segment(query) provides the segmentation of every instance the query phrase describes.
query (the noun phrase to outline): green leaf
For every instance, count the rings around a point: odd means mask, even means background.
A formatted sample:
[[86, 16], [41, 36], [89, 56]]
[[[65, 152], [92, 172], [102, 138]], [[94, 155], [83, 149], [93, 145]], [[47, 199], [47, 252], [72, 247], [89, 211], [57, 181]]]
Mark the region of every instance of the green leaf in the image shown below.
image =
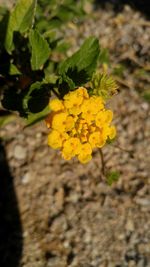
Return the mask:
[[115, 182], [117, 182], [120, 176], [120, 173], [117, 171], [111, 171], [111, 172], [107, 174], [107, 177], [106, 175], [108, 185], [111, 185]]
[[28, 111], [28, 102], [30, 98], [33, 91], [35, 90], [39, 90], [41, 87], [41, 82], [36, 82], [32, 84], [29, 89], [27, 93], [24, 97], [23, 102], [23, 106], [24, 110]]
[[60, 53], [64, 53], [65, 55], [66, 52], [71, 46], [69, 43], [61, 40], [57, 45], [55, 49], [55, 51], [59, 52]]
[[36, 7], [36, 0], [18, 0], [18, 1], [14, 9], [9, 18], [8, 25], [5, 42], [5, 47], [9, 54], [13, 50], [14, 46], [13, 41], [13, 35], [15, 31], [20, 31], [18, 32], [23, 33], [25, 32], [31, 28], [33, 24], [35, 11]]
[[107, 48], [103, 48], [100, 53], [99, 58], [99, 62], [102, 64], [106, 63], [107, 64], [108, 64], [110, 60], [109, 59], [109, 52]]
[[79, 50], [69, 58], [60, 64], [59, 70], [59, 74], [62, 76], [63, 80], [67, 82], [67, 80], [72, 80], [72, 87], [75, 86], [73, 85], [78, 86], [83, 84], [90, 80], [95, 69], [97, 64], [98, 57], [100, 52], [99, 43], [97, 39], [93, 37], [89, 37], [83, 44]]
[[52, 20], [51, 18], [49, 25], [49, 29], [54, 29], [58, 28], [62, 26], [62, 21], [58, 18], [53, 18]]
[[15, 111], [19, 111], [20, 114], [22, 111], [22, 97], [21, 93], [18, 92], [17, 87], [13, 86], [9, 86], [9, 88], [7, 88], [7, 89], [3, 91], [2, 98], [1, 102], [3, 107], [7, 110]]
[[37, 30], [31, 30], [30, 33], [29, 37], [29, 41], [31, 46], [32, 53], [31, 58], [31, 62], [32, 70], [39, 70], [49, 57], [50, 53], [50, 49], [48, 44], [46, 40]]
[[65, 7], [65, 5], [61, 5], [58, 10], [57, 14], [56, 14], [59, 19], [64, 22], [69, 21], [71, 21], [76, 13], [76, 11], [71, 9], [70, 7], [66, 5]]
[[49, 29], [43, 33], [44, 38], [48, 38], [53, 41], [57, 39], [57, 36], [56, 38], [57, 34], [56, 30], [52, 29], [54, 30], [51, 29]]
[[37, 114], [33, 113], [30, 113], [28, 117], [28, 119], [26, 119], [26, 127], [30, 126], [44, 119], [50, 112], [48, 105], [47, 107], [46, 105], [45, 109], [40, 112], [36, 113]]
[[9, 74], [12, 75], [20, 75], [21, 73], [16, 66], [12, 63], [10, 65]]
[[7, 9], [3, 9], [2, 7], [3, 11], [1, 14], [2, 9], [1, 11], [1, 6], [0, 8], [0, 47], [4, 47], [5, 40], [7, 29], [8, 22], [9, 18], [9, 12]]
[[58, 78], [58, 76], [53, 73], [52, 74], [46, 75], [45, 76], [44, 80], [43, 78], [43, 83], [48, 84], [56, 84], [56, 82]]
[[46, 65], [48, 66], [45, 66], [44, 71], [45, 77], [51, 75], [49, 74], [54, 74], [55, 72], [55, 63], [52, 61], [48, 61]]
[[11, 114], [11, 115], [0, 116], [0, 127], [2, 127], [15, 120], [16, 118], [16, 116]]
[[36, 113], [40, 112], [48, 105], [49, 99], [49, 89], [46, 85], [41, 82], [34, 82], [30, 87], [28, 92], [25, 96], [23, 100], [23, 106], [24, 110], [28, 113]]

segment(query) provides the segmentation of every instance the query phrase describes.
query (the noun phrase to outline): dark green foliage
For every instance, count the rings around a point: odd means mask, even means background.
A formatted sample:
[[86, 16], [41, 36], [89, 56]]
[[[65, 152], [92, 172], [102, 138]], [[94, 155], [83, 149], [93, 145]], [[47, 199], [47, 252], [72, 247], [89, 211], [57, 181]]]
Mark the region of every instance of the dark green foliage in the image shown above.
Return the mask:
[[95, 70], [100, 51], [99, 46], [98, 40], [93, 37], [91, 37], [86, 40], [78, 51], [69, 58], [60, 64], [59, 71], [59, 73], [63, 79], [68, 84], [71, 89], [75, 88], [77, 86], [83, 85], [91, 79], [92, 75]]
[[32, 70], [38, 70], [43, 67], [42, 65], [47, 61], [50, 55], [50, 48], [46, 40], [37, 30], [31, 30], [29, 36], [29, 42], [31, 46], [31, 64]]
[[[28, 113], [37, 113], [42, 111], [48, 104], [50, 95], [50, 91], [49, 87], [41, 82], [34, 82], [30, 87], [26, 95], [24, 96], [23, 101], [23, 106], [24, 110]], [[42, 102], [41, 100], [42, 98]]]
[[14, 32], [17, 32], [24, 33], [29, 30], [32, 26], [34, 19], [34, 11], [36, 7], [36, 0], [19, 0], [16, 5], [16, 6], [12, 12], [9, 17], [7, 30], [5, 43], [5, 47], [8, 52], [11, 53], [14, 48], [13, 39]]
[[16, 88], [14, 87], [10, 87], [8, 88], [4, 91], [2, 100], [1, 102], [3, 107], [8, 110], [17, 111], [19, 112], [20, 116], [22, 116], [26, 117], [26, 114], [23, 107], [23, 100], [24, 96], [23, 92], [18, 92]]
[[[74, 89], [79, 86], [84, 84], [90, 80], [96, 68], [98, 58], [100, 52], [98, 40], [93, 37], [88, 38], [83, 44], [80, 49], [69, 58], [66, 58], [67, 49], [71, 46], [66, 41], [61, 30], [65, 23], [76, 20], [80, 20], [85, 15], [84, 6], [84, 1], [66, 0], [62, 1], [54, 0], [18, 0], [11, 13], [6, 8], [0, 8], [0, 81], [1, 103], [3, 108], [9, 111], [14, 111], [27, 119], [29, 125], [44, 118], [48, 112], [48, 103], [52, 91], [58, 93], [60, 98], [67, 92]], [[54, 53], [58, 53], [58, 60], [53, 58]]]
[[62, 74], [67, 74], [68, 70], [71, 69], [77, 69], [77, 71], [80, 71], [85, 70], [90, 77], [90, 79], [92, 75], [94, 70], [95, 70], [96, 65], [100, 50], [99, 49], [99, 44], [97, 39], [93, 37], [89, 37], [83, 44], [79, 50], [69, 58], [60, 64], [59, 73]]

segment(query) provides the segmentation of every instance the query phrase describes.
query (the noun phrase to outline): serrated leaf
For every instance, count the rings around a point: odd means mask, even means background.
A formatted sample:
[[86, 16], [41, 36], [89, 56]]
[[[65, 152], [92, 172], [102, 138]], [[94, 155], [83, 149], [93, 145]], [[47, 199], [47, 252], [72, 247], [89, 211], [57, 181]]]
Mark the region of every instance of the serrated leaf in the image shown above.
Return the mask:
[[26, 119], [26, 127], [30, 126], [44, 119], [48, 115], [50, 111], [48, 106], [46, 107], [45, 108], [45, 109], [40, 112], [36, 113], [37, 114], [33, 113], [30, 113], [28, 117], [28, 119]]
[[9, 54], [13, 49], [14, 48], [13, 41], [13, 35], [15, 31], [20, 31], [18, 32], [23, 33], [25, 32], [32, 27], [36, 5], [37, 0], [18, 0], [18, 1], [14, 9], [9, 18], [8, 25], [5, 42], [5, 47]]
[[89, 37], [83, 44], [80, 49], [69, 58], [60, 64], [59, 70], [59, 74], [60, 74], [66, 82], [67, 78], [71, 79], [75, 86], [78, 86], [83, 84], [90, 80], [95, 69], [97, 64], [98, 57], [100, 52], [99, 43], [97, 39], [93, 37]]
[[61, 64], [59, 69], [60, 73], [60, 74], [67, 73], [68, 69], [73, 69], [77, 68], [79, 71], [84, 70], [89, 73], [89, 76], [93, 72], [96, 66], [97, 60], [100, 52], [98, 40], [94, 37], [89, 37], [83, 44], [80, 49], [69, 58], [67, 59]]
[[29, 37], [29, 41], [31, 46], [32, 55], [31, 56], [31, 62], [32, 70], [39, 70], [49, 57], [50, 53], [50, 49], [48, 43], [40, 33], [36, 30], [31, 30], [30, 33]]

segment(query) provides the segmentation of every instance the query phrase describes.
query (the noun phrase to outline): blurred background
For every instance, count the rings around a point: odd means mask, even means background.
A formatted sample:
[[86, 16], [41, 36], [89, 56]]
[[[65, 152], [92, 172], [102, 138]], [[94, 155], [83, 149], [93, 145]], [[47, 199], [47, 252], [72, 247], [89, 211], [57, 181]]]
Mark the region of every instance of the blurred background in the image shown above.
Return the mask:
[[[100, 69], [105, 66], [117, 81], [119, 87], [118, 94], [111, 99], [108, 104], [114, 112], [114, 122], [117, 128], [117, 137], [114, 143], [103, 148], [105, 166], [108, 171], [112, 173], [116, 181], [110, 186], [112, 177], [103, 178], [101, 171], [101, 160], [98, 151], [94, 151], [93, 160], [85, 165], [81, 165], [76, 159], [68, 162], [62, 159], [59, 152], [51, 149], [47, 146], [47, 137], [48, 131], [43, 121], [28, 128], [24, 128], [24, 121], [17, 117], [13, 117], [5, 123], [1, 123], [0, 135], [1, 139], [0, 154], [0, 254], [0, 266], [19, 267], [118, 267], [150, 267], [150, 126], [150, 19], [150, 6], [148, 0], [128, 1], [106, 0], [104, 1], [73, 1], [74, 10], [77, 10], [76, 3], [80, 4], [80, 11], [68, 18], [64, 14], [65, 26], [61, 28], [60, 36], [64, 36], [68, 46], [63, 46], [63, 53], [69, 56], [80, 46], [85, 38], [92, 35], [96, 36], [99, 40], [101, 48], [101, 62]], [[46, 26], [42, 22], [44, 13], [48, 19], [50, 1], [40, 0], [38, 14], [40, 18], [38, 26], [41, 30]], [[0, 1], [1, 6], [5, 4], [11, 9], [15, 1], [6, 1]], [[55, 51], [54, 57], [58, 60], [62, 57], [62, 48]], [[58, 18], [62, 19], [62, 12]]]

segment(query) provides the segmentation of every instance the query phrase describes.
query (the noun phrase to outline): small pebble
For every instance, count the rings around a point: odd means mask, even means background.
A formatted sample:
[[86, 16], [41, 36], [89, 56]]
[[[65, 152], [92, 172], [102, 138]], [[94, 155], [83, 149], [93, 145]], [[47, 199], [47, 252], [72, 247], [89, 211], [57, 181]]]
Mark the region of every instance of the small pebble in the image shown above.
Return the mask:
[[31, 178], [30, 173], [28, 172], [26, 173], [25, 173], [21, 180], [22, 182], [22, 184], [28, 184]]
[[18, 145], [16, 145], [14, 149], [14, 155], [15, 159], [20, 160], [21, 160], [25, 159], [27, 155], [27, 151], [25, 147]]
[[133, 221], [129, 219], [126, 224], [126, 230], [128, 231], [132, 231], [130, 232], [134, 231], [134, 225]]

